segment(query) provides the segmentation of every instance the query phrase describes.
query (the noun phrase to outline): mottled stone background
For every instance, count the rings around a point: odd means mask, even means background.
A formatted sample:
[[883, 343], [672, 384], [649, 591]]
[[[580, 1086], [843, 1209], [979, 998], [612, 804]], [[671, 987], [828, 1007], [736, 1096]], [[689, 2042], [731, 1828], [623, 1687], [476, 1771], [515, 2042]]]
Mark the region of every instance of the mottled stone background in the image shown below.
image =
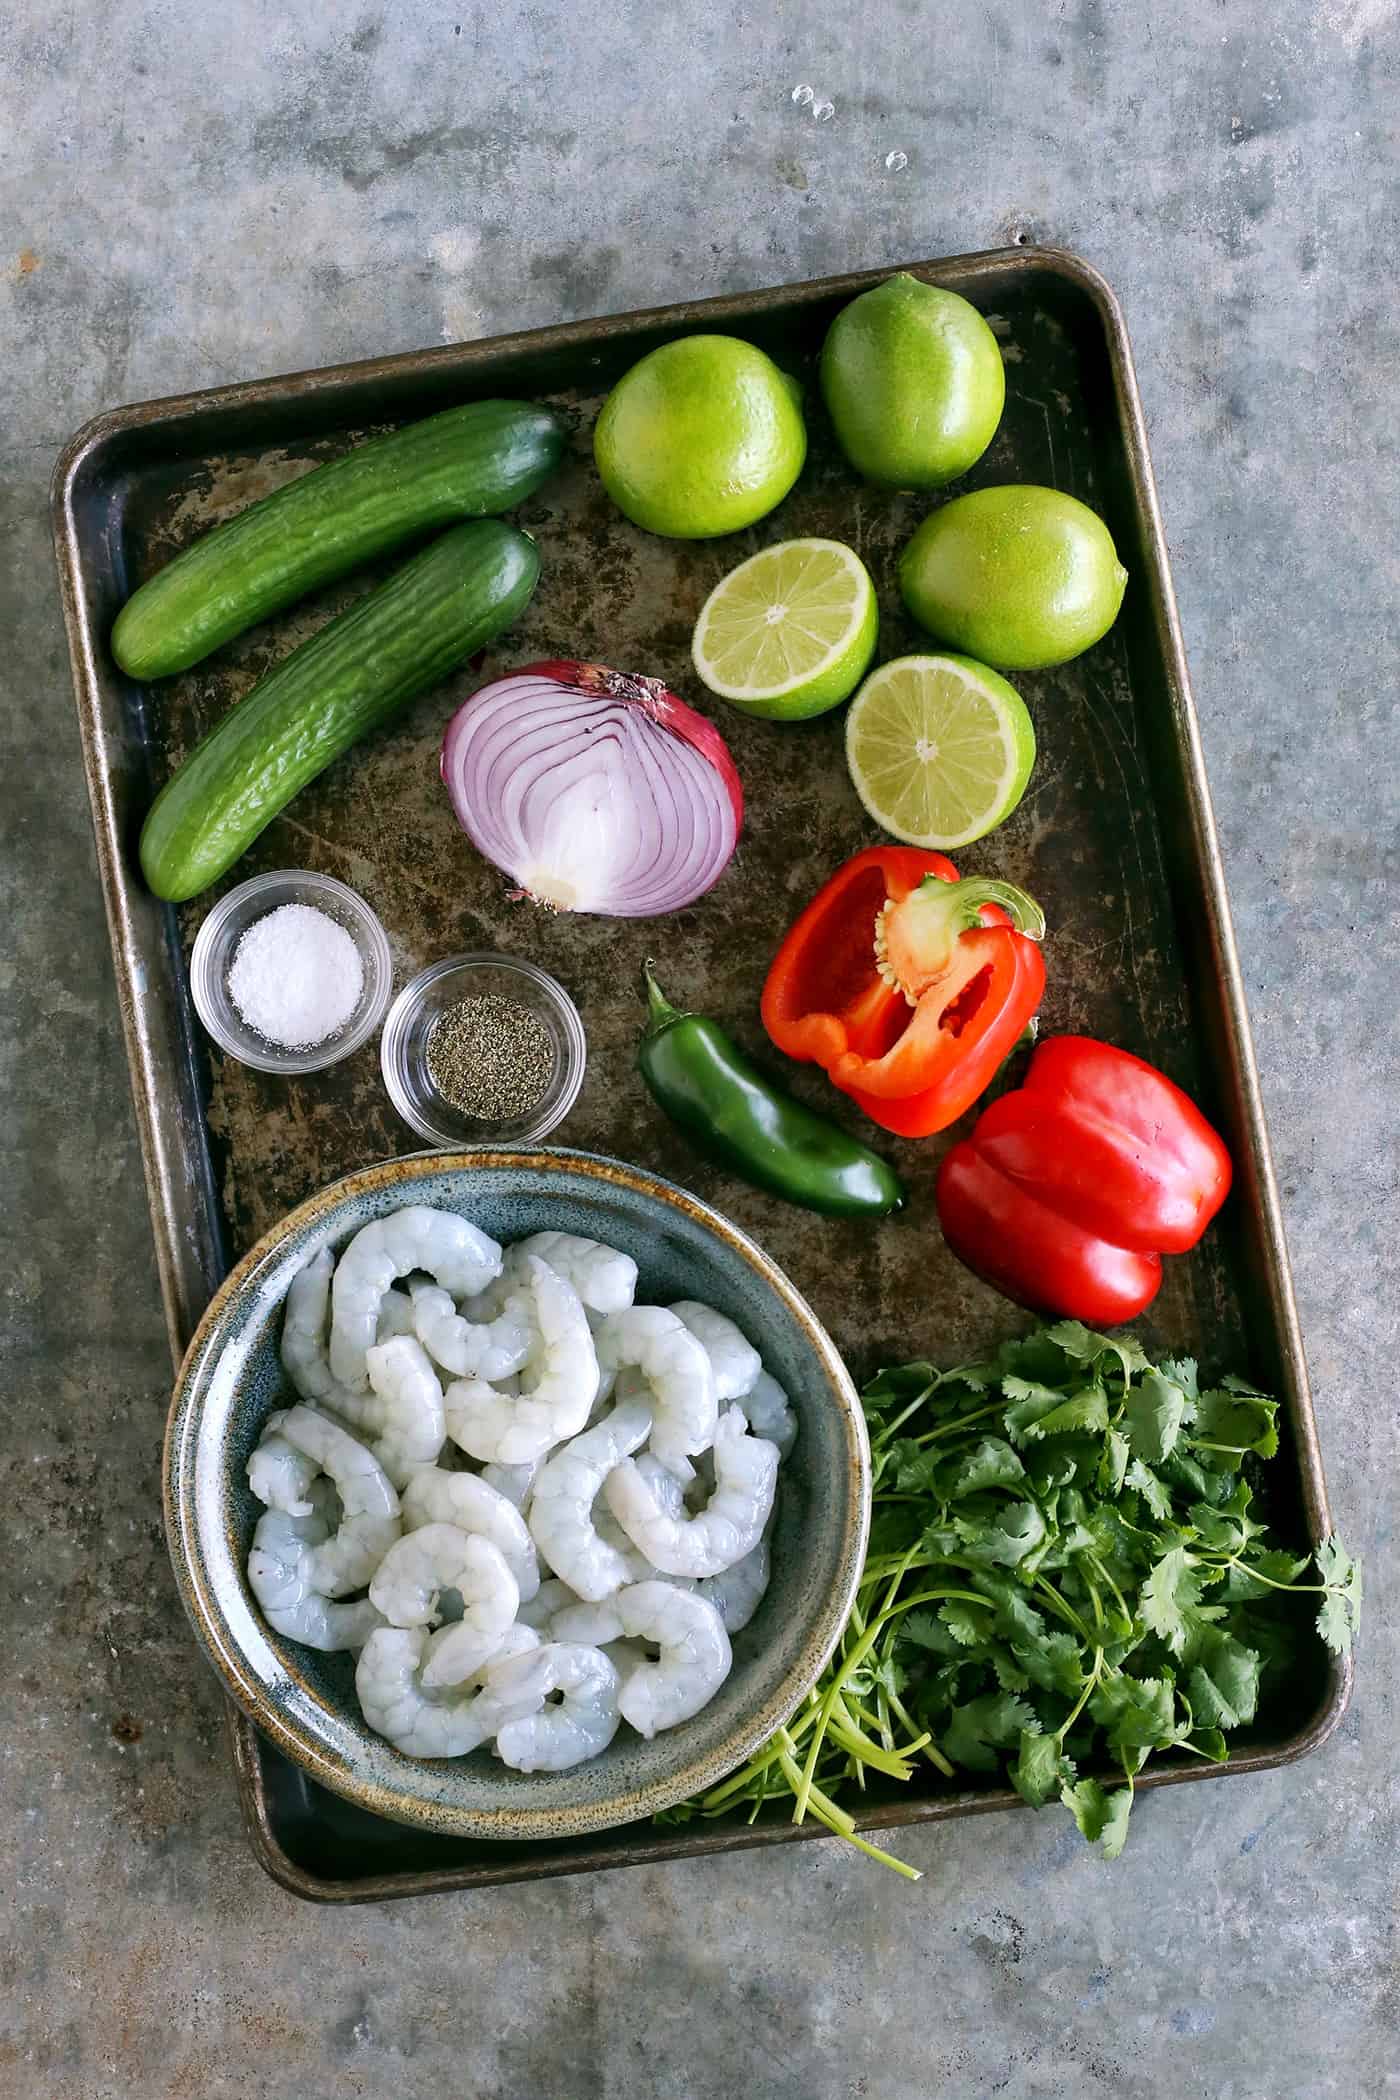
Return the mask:
[[[4, 1126], [0, 1684], [4, 1684], [0, 2093], [59, 2100], [480, 2094], [486, 2100], [1011, 2096], [1011, 2100], [1366, 2100], [1398, 2090], [1393, 1485], [1396, 1471], [1397, 979], [1400, 909], [1396, 727], [1396, 27], [1392, 0], [1048, 0], [969, 8], [641, 3], [316, 7], [307, 0], [58, 8], [17, 0], [0, 31], [0, 627], [5, 647], [0, 885], [0, 1100]], [[238, 1824], [215, 1692], [179, 1617], [159, 1529], [158, 1460], [168, 1372], [48, 545], [46, 479], [62, 439], [97, 408], [192, 386], [1025, 236], [1073, 245], [1108, 273], [1132, 326], [1233, 894], [1336, 1511], [1371, 1578], [1359, 1694], [1338, 1740], [1301, 1768], [1146, 1800], [1118, 1866], [1091, 1857], [1058, 1816], [1014, 1816], [901, 1836], [926, 1878], [912, 1890], [829, 1845], [341, 1914], [296, 1905], [251, 1864]], [[801, 80], [836, 106], [820, 126], [789, 100]]]

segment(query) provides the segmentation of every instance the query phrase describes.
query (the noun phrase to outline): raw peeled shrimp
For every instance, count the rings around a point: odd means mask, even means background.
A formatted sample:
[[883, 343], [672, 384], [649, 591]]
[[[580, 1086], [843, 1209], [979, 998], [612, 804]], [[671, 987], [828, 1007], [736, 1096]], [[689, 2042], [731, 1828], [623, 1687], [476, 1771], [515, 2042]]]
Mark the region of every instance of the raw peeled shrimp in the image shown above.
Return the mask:
[[518, 1622], [545, 1634], [549, 1634], [555, 1614], [578, 1605], [580, 1601], [576, 1593], [565, 1583], [554, 1577], [542, 1582], [534, 1596], [521, 1602], [517, 1616]]
[[521, 1290], [508, 1296], [500, 1313], [487, 1324], [474, 1324], [460, 1314], [450, 1293], [435, 1285], [415, 1284], [411, 1290], [412, 1317], [417, 1337], [435, 1363], [453, 1377], [476, 1376], [493, 1384], [518, 1372], [526, 1361], [534, 1336], [529, 1297]]
[[574, 1288], [587, 1312], [600, 1317], [632, 1305], [637, 1279], [637, 1264], [628, 1256], [598, 1241], [567, 1233], [546, 1230], [529, 1236], [514, 1244], [506, 1254], [501, 1278], [465, 1309], [473, 1319], [492, 1318], [499, 1312], [512, 1280], [520, 1278], [530, 1257], [541, 1259]]
[[776, 1445], [783, 1461], [788, 1457], [797, 1439], [798, 1431], [797, 1419], [786, 1394], [776, 1380], [763, 1369], [743, 1399], [743, 1409], [752, 1432]]
[[339, 1423], [309, 1407], [300, 1404], [282, 1414], [278, 1432], [285, 1441], [313, 1461], [331, 1480], [341, 1502], [341, 1520], [334, 1534], [312, 1547], [308, 1563], [309, 1585], [328, 1597], [341, 1597], [363, 1588], [401, 1532], [399, 1496], [374, 1455]]
[[605, 1486], [607, 1505], [634, 1543], [661, 1574], [700, 1578], [717, 1575], [748, 1555], [758, 1544], [773, 1505], [778, 1464], [778, 1448], [767, 1440], [750, 1436], [742, 1408], [736, 1405], [721, 1416], [712, 1446], [717, 1486], [705, 1508], [694, 1516], [668, 1514], [635, 1464], [624, 1458], [608, 1476]]
[[714, 1309], [701, 1303], [682, 1300], [669, 1308], [703, 1346], [710, 1360], [718, 1401], [722, 1404], [748, 1393], [762, 1370], [761, 1358], [734, 1322]]
[[490, 1463], [483, 1466], [480, 1477], [501, 1494], [523, 1513], [529, 1501], [540, 1466], [544, 1462], [542, 1457], [526, 1464], [508, 1465]]
[[463, 1634], [461, 1622], [439, 1628], [431, 1634], [423, 1651], [419, 1680], [425, 1688], [459, 1687], [474, 1681], [479, 1683], [488, 1670], [510, 1657], [536, 1649], [543, 1643], [540, 1633], [518, 1620], [507, 1629], [490, 1659], [485, 1664], [476, 1659], [471, 1641]]
[[[765, 1595], [770, 1577], [770, 1554], [766, 1535], [750, 1552], [728, 1569], [705, 1579], [671, 1576], [662, 1578], [617, 1525], [617, 1535], [631, 1550], [625, 1553], [631, 1584], [657, 1578], [698, 1595], [715, 1606], [730, 1636], [747, 1626]], [[620, 1637], [620, 1624], [615, 1617], [615, 1594], [597, 1603], [561, 1601], [550, 1616], [551, 1637], [608, 1647]], [[683, 1491], [678, 1480], [645, 1453], [635, 1462], [663, 1510], [672, 1515], [683, 1514]], [[595, 1509], [595, 1522], [608, 1543], [614, 1543], [608, 1528]]]
[[768, 1542], [765, 1535], [751, 1551], [730, 1567], [711, 1577], [695, 1582], [694, 1591], [716, 1608], [728, 1634], [732, 1635], [743, 1629], [753, 1617], [766, 1593], [770, 1577], [770, 1556]]
[[368, 1381], [365, 1352], [374, 1345], [383, 1297], [397, 1278], [418, 1270], [425, 1271], [456, 1297], [479, 1291], [501, 1272], [502, 1248], [459, 1214], [414, 1204], [371, 1221], [356, 1234], [344, 1251], [332, 1277], [329, 1369], [336, 1380], [353, 1391], [363, 1391]]
[[707, 1449], [714, 1438], [718, 1408], [714, 1377], [706, 1350], [675, 1314], [656, 1306], [634, 1306], [604, 1318], [595, 1335], [599, 1368], [605, 1378], [633, 1365], [647, 1383], [653, 1414], [651, 1451], [684, 1481], [694, 1474], [688, 1458]]
[[435, 1464], [446, 1438], [442, 1387], [428, 1355], [415, 1335], [398, 1335], [370, 1347], [365, 1358], [372, 1393], [379, 1404], [377, 1420], [372, 1423], [371, 1449], [396, 1487], [402, 1488], [415, 1468]]
[[334, 1414], [353, 1427], [366, 1427], [375, 1417], [378, 1405], [371, 1394], [349, 1388], [333, 1375], [327, 1355], [327, 1335], [334, 1257], [329, 1246], [323, 1246], [305, 1263], [292, 1280], [287, 1295], [280, 1346], [281, 1363], [296, 1392], [307, 1401]]
[[498, 1548], [515, 1579], [521, 1603], [535, 1596], [541, 1584], [536, 1547], [522, 1515], [513, 1503], [480, 1476], [429, 1466], [415, 1469], [402, 1491], [403, 1528], [408, 1534], [431, 1523], [447, 1523], [487, 1539]]
[[570, 1283], [587, 1310], [604, 1316], [632, 1305], [637, 1282], [637, 1264], [629, 1256], [598, 1241], [564, 1232], [546, 1231], [526, 1237], [512, 1250], [519, 1260], [531, 1256], [542, 1260]]
[[[593, 1505], [591, 1519], [600, 1539], [620, 1555], [625, 1568], [624, 1583], [636, 1583], [654, 1577], [658, 1572], [620, 1526], [607, 1504], [601, 1487]], [[635, 1461], [639, 1471], [651, 1487], [659, 1505], [667, 1514], [678, 1515], [684, 1512], [686, 1489], [682, 1481], [648, 1452], [641, 1452]], [[623, 1390], [620, 1379], [617, 1391]]]
[[[494, 1685], [495, 1662], [467, 1676], [449, 1696], [424, 1685], [420, 1672], [431, 1639], [426, 1628], [379, 1627], [366, 1641], [356, 1669], [356, 1690], [367, 1723], [402, 1752], [422, 1758], [464, 1757], [490, 1739], [505, 1722], [537, 1710], [545, 1695], [532, 1685], [515, 1689], [513, 1697], [501, 1697]], [[502, 1669], [525, 1658], [519, 1654], [504, 1659]]]
[[537, 1257], [528, 1257], [525, 1272], [533, 1300], [536, 1334], [517, 1395], [504, 1394], [482, 1379], [454, 1381], [446, 1391], [447, 1427], [454, 1441], [472, 1457], [496, 1464], [524, 1464], [543, 1457], [553, 1446], [578, 1434], [585, 1424], [597, 1389], [598, 1362], [583, 1306], [574, 1289]]
[[409, 1292], [395, 1288], [389, 1288], [381, 1301], [376, 1330], [376, 1341], [381, 1344], [399, 1335], [410, 1335], [415, 1333], [413, 1304]]
[[723, 1620], [715, 1605], [697, 1593], [657, 1579], [626, 1587], [599, 1605], [580, 1607], [559, 1615], [556, 1624], [560, 1639], [611, 1642], [621, 1638], [641, 1640], [660, 1651], [658, 1662], [640, 1662], [624, 1674], [618, 1701], [620, 1713], [647, 1739], [695, 1714], [709, 1701], [730, 1672], [733, 1654]]
[[259, 1443], [248, 1459], [246, 1471], [250, 1489], [254, 1496], [270, 1509], [299, 1517], [312, 1514], [311, 1487], [319, 1472], [316, 1462], [290, 1444], [278, 1433], [285, 1414], [284, 1409], [268, 1417]]
[[[717, 1607], [728, 1634], [734, 1634], [748, 1624], [767, 1590], [770, 1574], [769, 1550], [766, 1533], [752, 1551], [728, 1568], [706, 1579], [667, 1577], [679, 1587], [690, 1589]], [[646, 1451], [635, 1459], [638, 1475], [646, 1482], [663, 1514], [679, 1518], [685, 1515], [685, 1489], [682, 1483]], [[608, 1510], [607, 1517], [629, 1550], [629, 1562], [637, 1571], [632, 1578], [635, 1583], [652, 1578], [658, 1573], [629, 1539]], [[576, 1634], [559, 1637], [587, 1638]]]
[[651, 1429], [652, 1416], [646, 1407], [635, 1405], [617, 1409], [553, 1454], [539, 1471], [531, 1500], [528, 1524], [543, 1559], [579, 1596], [591, 1601], [604, 1597], [628, 1580], [629, 1566], [623, 1554], [600, 1538], [592, 1519], [593, 1502], [612, 1469], [645, 1441]]
[[490, 1659], [517, 1614], [519, 1588], [500, 1550], [482, 1535], [466, 1533], [446, 1522], [432, 1522], [404, 1535], [386, 1553], [370, 1583], [370, 1600], [390, 1623], [403, 1628], [431, 1624], [437, 1619], [440, 1592], [455, 1588], [463, 1598], [463, 1617], [458, 1628], [461, 1660], [474, 1650], [477, 1665]]
[[325, 1541], [333, 1525], [334, 1491], [328, 1479], [316, 1480], [304, 1514], [269, 1507], [256, 1524], [248, 1564], [248, 1583], [267, 1623], [276, 1634], [322, 1651], [358, 1650], [384, 1620], [366, 1597], [352, 1602], [331, 1602], [315, 1584], [310, 1570], [313, 1551]]
[[599, 1755], [610, 1744], [619, 1724], [618, 1674], [612, 1662], [596, 1647], [574, 1644], [551, 1643], [502, 1666], [492, 1674], [499, 1696], [509, 1697], [515, 1689], [541, 1692], [542, 1700], [555, 1693], [563, 1694], [561, 1704], [544, 1705], [532, 1714], [506, 1722], [496, 1733], [496, 1754], [516, 1771], [562, 1771]]

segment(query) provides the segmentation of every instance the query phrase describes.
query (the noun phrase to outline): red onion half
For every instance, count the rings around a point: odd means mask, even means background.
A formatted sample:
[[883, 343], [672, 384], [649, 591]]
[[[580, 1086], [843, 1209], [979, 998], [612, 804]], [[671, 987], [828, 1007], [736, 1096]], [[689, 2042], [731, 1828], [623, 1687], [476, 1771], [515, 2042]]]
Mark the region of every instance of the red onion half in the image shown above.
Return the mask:
[[440, 767], [458, 822], [481, 854], [506, 872], [527, 896], [554, 909], [623, 917], [653, 917], [685, 907], [715, 884], [735, 850], [744, 812], [740, 779], [720, 732], [656, 680], [569, 660], [538, 662], [484, 687], [460, 707], [447, 727]]

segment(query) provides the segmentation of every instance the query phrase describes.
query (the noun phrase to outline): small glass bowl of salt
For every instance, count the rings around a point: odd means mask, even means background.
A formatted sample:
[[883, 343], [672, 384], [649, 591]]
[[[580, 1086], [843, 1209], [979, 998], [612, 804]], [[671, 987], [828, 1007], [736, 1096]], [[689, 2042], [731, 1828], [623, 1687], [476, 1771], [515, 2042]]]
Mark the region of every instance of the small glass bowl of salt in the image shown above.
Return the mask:
[[392, 959], [388, 939], [378, 918], [358, 894], [334, 878], [305, 870], [282, 870], [250, 878], [218, 902], [201, 925], [191, 954], [190, 977], [193, 1002], [205, 1029], [226, 1054], [260, 1071], [300, 1075], [326, 1068], [362, 1047], [380, 1026], [392, 995]]

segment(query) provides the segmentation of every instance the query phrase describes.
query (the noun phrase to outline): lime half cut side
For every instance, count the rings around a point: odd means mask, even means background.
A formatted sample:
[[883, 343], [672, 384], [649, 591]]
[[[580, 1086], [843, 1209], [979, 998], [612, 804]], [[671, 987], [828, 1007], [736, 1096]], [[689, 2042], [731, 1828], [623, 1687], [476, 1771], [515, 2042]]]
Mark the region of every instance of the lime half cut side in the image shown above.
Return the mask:
[[871, 661], [878, 632], [878, 609], [871, 577], [854, 551], [838, 541], [809, 537], [782, 542], [763, 550], [726, 575], [705, 601], [694, 632], [692, 654], [697, 674], [711, 691], [749, 713], [780, 719], [798, 719], [825, 711], [849, 697]]
[[926, 849], [948, 851], [979, 839], [1000, 824], [1020, 802], [1036, 757], [1034, 731], [1029, 713], [1015, 689], [995, 671], [968, 658], [950, 654], [906, 656], [883, 665], [866, 680], [851, 707], [846, 724], [847, 758], [854, 786], [871, 818], [895, 838]]

